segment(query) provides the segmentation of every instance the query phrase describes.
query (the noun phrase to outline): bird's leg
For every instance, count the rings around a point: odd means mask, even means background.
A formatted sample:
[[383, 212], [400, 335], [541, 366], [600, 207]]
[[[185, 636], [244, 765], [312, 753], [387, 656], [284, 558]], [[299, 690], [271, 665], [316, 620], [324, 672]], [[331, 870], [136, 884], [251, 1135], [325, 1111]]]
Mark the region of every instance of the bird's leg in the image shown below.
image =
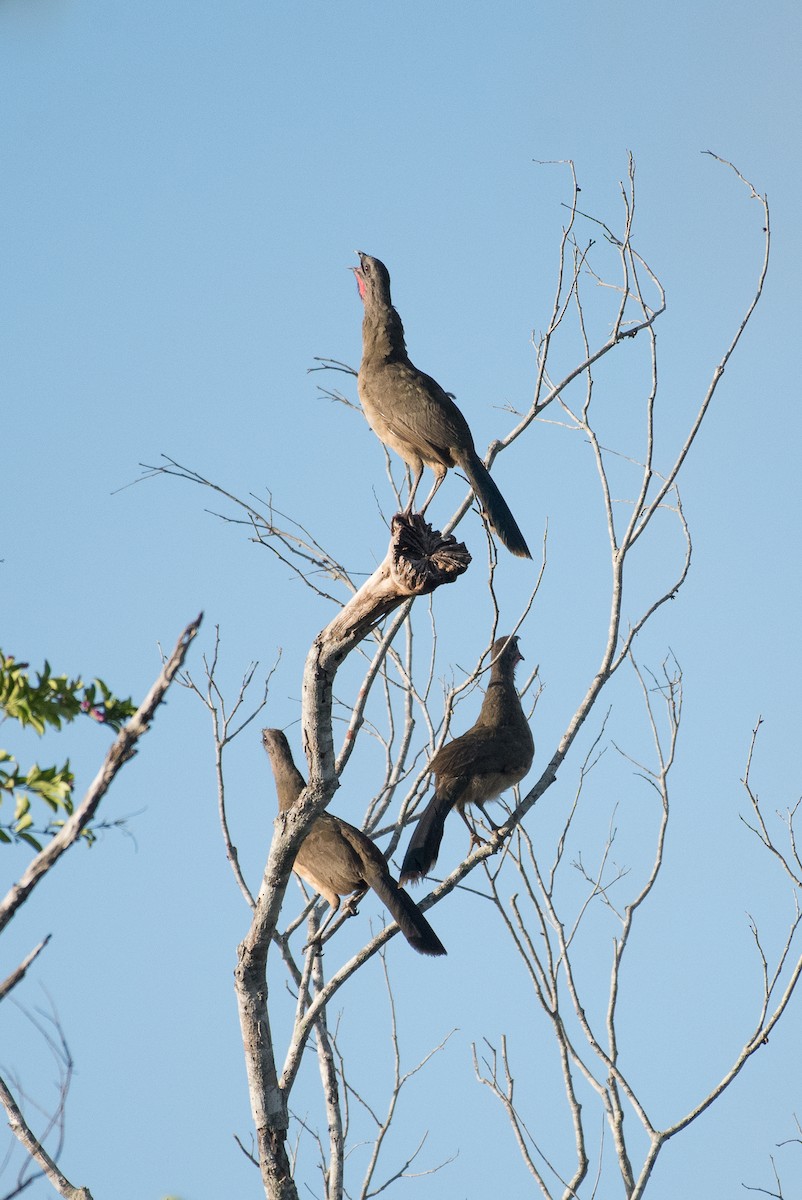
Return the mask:
[[497, 831], [501, 827], [495, 823], [486, 810], [484, 803], [479, 802], [475, 806], [480, 809], [483, 818], [491, 828], [493, 831]]
[[314, 944], [320, 953], [322, 949], [321, 944], [326, 932], [339, 913], [344, 920], [357, 914], [357, 906], [368, 889], [367, 884], [363, 884], [350, 895], [345, 903], [341, 905], [340, 896], [335, 896], [336, 903], [330, 902], [330, 911], [326, 919], [320, 927], [314, 937], [310, 939], [304, 947], [304, 951]]
[[[475, 826], [471, 823], [466, 814], [465, 808], [461, 807], [458, 810], [469, 831], [470, 837], [470, 843], [472, 848], [481, 846], [486, 844], [486, 840], [478, 832]], [[487, 812], [483, 803], [478, 802], [474, 802], [476, 807], [481, 811], [483, 818], [492, 829], [496, 831], [500, 828], [492, 819]]]
[[458, 810], [469, 832], [471, 849], [485, 844], [485, 840], [479, 835], [476, 829], [469, 819], [463, 807], [459, 807]]
[[423, 515], [432, 500], [445, 477], [447, 472], [447, 468], [439, 464], [432, 467], [434, 474], [434, 482], [429, 494], [423, 505], [419, 510], [419, 514]]
[[318, 929], [314, 936], [307, 942], [303, 948], [304, 952], [312, 946], [316, 946], [319, 954], [321, 951], [321, 944], [324, 933], [337, 915], [340, 908], [340, 897], [336, 895], [334, 904], [329, 898], [330, 911], [324, 922]]
[[424, 466], [422, 460], [418, 459], [416, 463], [409, 464], [412, 475], [412, 480], [408, 500], [403, 512], [404, 516], [408, 516], [412, 513], [415, 495], [423, 474]]
[[357, 907], [368, 890], [367, 884], [363, 884], [350, 895], [343, 906], [343, 915], [349, 917], [353, 916], [357, 914]]

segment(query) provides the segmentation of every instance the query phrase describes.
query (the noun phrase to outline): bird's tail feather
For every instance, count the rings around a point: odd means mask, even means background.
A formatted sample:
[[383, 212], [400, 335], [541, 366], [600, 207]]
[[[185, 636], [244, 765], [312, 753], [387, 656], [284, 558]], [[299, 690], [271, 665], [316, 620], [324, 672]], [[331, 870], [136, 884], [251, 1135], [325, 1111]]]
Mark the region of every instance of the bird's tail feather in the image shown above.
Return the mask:
[[421, 816], [415, 827], [402, 864], [400, 879], [402, 883], [410, 882], [419, 883], [436, 862], [443, 835], [445, 820], [451, 810], [452, 804], [435, 794]]
[[459, 462], [484, 510], [489, 524], [510, 552], [520, 557], [531, 558], [531, 554], [519, 527], [500, 491], [489, 472], [475, 452], [469, 452]]
[[417, 905], [408, 894], [393, 881], [389, 874], [385, 874], [380, 879], [372, 880], [371, 885], [394, 919], [408, 942], [419, 953], [434, 956], [446, 955], [447, 951]]

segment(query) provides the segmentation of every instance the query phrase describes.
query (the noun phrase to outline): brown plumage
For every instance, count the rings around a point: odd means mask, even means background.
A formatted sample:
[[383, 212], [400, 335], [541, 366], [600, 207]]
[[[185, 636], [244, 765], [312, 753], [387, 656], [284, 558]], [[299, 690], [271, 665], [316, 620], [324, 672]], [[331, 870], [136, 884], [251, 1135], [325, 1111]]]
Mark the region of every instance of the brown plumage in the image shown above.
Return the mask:
[[451, 467], [460, 466], [484, 510], [489, 525], [514, 555], [531, 558], [526, 542], [503, 496], [476, 452], [471, 431], [461, 411], [438, 383], [413, 365], [407, 353], [402, 322], [391, 301], [389, 272], [381, 261], [359, 251], [360, 266], [354, 270], [364, 307], [362, 360], [358, 376], [359, 396], [366, 418], [379, 439], [399, 454], [412, 470], [412, 484], [405, 512], [410, 513], [425, 465], [434, 470], [434, 484], [420, 512], [424, 512]]
[[[347, 909], [352, 916], [357, 904], [370, 886], [387, 908], [410, 944], [419, 953], [436, 956], [445, 955], [446, 950], [416, 904], [391, 876], [384, 855], [362, 831], [328, 812], [322, 812], [298, 849], [293, 868], [294, 872], [313, 887], [331, 905], [331, 913], [318, 934], [318, 939], [340, 908], [340, 897], [348, 895]], [[306, 784], [294, 763], [286, 736], [278, 729], [264, 729], [263, 744], [270, 758], [281, 813], [291, 809]]]
[[534, 741], [514, 683], [515, 667], [523, 658], [518, 648], [518, 637], [496, 639], [491, 652], [491, 674], [478, 719], [472, 728], [445, 745], [434, 755], [429, 768], [435, 779], [435, 793], [415, 827], [403, 862], [400, 877], [402, 882], [417, 882], [430, 871], [437, 859], [447, 815], [456, 806], [475, 838], [464, 811], [467, 804], [475, 804], [486, 817], [484, 805], [523, 779], [530, 769], [534, 755]]

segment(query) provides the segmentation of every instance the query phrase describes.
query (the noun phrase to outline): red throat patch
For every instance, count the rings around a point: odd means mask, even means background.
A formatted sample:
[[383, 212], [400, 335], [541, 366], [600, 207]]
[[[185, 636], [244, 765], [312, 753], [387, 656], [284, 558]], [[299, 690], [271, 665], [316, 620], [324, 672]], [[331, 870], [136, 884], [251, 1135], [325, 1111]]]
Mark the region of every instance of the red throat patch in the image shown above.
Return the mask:
[[360, 268], [353, 268], [359, 292], [360, 297], [364, 302], [366, 286], [365, 285], [365, 281]]

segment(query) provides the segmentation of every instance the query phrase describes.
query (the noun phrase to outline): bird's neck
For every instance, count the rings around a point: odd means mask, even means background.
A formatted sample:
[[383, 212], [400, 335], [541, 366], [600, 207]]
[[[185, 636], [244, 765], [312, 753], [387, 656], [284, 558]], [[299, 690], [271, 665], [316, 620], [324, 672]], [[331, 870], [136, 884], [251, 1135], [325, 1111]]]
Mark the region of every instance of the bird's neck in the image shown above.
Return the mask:
[[480, 720], [497, 722], [501, 719], [505, 721], [520, 711], [520, 702], [514, 683], [514, 676], [509, 669], [498, 670], [496, 664], [491, 670], [491, 676], [482, 705]]
[[305, 781], [294, 765], [278, 764], [273, 763], [273, 768], [279, 808], [280, 812], [285, 812], [294, 805], [305, 785]]
[[389, 360], [407, 356], [403, 325], [400, 317], [394, 307], [383, 307], [366, 308], [362, 327], [363, 339], [363, 359]]

